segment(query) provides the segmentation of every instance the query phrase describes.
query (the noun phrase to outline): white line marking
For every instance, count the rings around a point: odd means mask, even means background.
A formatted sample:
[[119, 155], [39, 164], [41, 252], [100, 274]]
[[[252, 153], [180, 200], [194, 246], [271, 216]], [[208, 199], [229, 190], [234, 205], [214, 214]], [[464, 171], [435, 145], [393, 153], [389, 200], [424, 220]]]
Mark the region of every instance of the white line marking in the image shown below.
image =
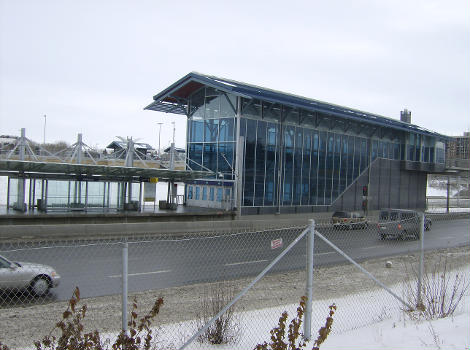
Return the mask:
[[[142, 275], [157, 274], [171, 272], [171, 270], [161, 270], [159, 271], [154, 271], [148, 272], [136, 273], [128, 274], [128, 276], [138, 276]], [[123, 276], [120, 274], [118, 275], [113, 275], [107, 276], [110, 278], [120, 278]]]
[[234, 263], [225, 264], [225, 266], [235, 266], [245, 264], [251, 264], [265, 262], [270, 261], [266, 259], [262, 260], [250, 261]]
[[334, 251], [329, 251], [331, 252], [316, 253], [314, 254], [315, 256], [324, 255], [334, 254], [336, 252]]
[[372, 246], [360, 248], [363, 249], [371, 249], [382, 248], [386, 246], [380, 245], [375, 245], [377, 246]]

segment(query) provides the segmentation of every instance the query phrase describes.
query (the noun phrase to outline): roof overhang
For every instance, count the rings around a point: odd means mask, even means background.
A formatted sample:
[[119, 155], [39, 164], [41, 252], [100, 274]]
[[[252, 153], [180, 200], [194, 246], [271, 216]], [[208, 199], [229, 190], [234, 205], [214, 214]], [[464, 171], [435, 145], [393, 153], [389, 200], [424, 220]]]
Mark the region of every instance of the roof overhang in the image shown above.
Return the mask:
[[195, 72], [191, 72], [158, 94], [152, 97], [154, 101], [145, 108], [145, 109], [158, 111], [168, 113], [180, 114], [188, 116], [188, 100], [191, 94], [204, 86], [209, 86], [230, 94], [251, 99], [257, 99], [307, 111], [320, 113], [324, 115], [331, 116], [366, 124], [425, 135], [448, 139], [448, 136], [437, 133], [413, 124], [406, 123], [395, 119], [342, 106], [261, 87], [219, 77], [211, 76]]

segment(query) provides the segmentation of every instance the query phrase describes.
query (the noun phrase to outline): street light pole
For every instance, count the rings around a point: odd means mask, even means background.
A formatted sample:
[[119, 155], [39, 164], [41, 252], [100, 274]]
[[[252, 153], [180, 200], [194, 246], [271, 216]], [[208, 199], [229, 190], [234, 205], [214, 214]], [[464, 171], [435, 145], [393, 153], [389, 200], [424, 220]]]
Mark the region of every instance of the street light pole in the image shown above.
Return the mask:
[[44, 121], [43, 136], [43, 145], [45, 145], [46, 135], [46, 120], [47, 118], [45, 114], [44, 117]]
[[160, 159], [161, 156], [160, 146], [161, 132], [161, 127], [163, 123], [161, 122], [156, 123], [159, 125], [159, 131], [158, 146], [158, 155]]

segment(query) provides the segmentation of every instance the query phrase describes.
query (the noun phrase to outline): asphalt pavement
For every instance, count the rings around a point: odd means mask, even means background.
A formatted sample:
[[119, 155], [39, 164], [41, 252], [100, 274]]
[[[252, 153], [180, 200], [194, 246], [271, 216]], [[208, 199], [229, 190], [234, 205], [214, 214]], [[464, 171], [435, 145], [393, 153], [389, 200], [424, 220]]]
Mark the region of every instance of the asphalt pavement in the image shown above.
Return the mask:
[[[261, 271], [291, 242], [301, 233], [302, 229], [291, 229], [235, 234], [227, 236], [145, 240], [128, 242], [128, 276], [129, 292], [135, 292], [176, 286], [256, 275]], [[79, 243], [67, 242], [44, 246], [39, 243], [33, 245], [1, 246], [0, 253], [12, 260], [37, 262], [53, 266], [61, 276], [61, 284], [56, 288], [52, 289], [48, 298], [54, 300], [68, 300], [76, 286], [80, 287], [82, 298], [116, 294], [121, 292], [122, 242], [108, 242], [85, 242]], [[359, 260], [398, 255], [419, 251], [420, 242], [415, 240], [379, 240], [376, 227], [373, 223], [366, 230], [335, 230], [329, 226], [318, 227], [318, 231], [353, 258]], [[425, 233], [424, 246], [426, 250], [431, 250], [470, 244], [469, 219], [460, 219], [434, 222], [431, 230]], [[271, 273], [284, 271], [304, 269], [306, 258], [306, 242], [305, 237], [275, 266]], [[314, 266], [342, 263], [346, 260], [317, 236], [315, 240]], [[29, 298], [25, 301], [35, 301]]]

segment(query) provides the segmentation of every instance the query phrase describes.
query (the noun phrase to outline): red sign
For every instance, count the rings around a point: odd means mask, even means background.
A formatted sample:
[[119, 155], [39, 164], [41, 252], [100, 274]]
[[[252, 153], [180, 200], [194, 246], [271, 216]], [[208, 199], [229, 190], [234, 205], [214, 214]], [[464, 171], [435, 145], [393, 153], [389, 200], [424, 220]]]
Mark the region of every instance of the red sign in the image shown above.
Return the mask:
[[280, 238], [278, 239], [272, 240], [271, 243], [271, 249], [274, 249], [279, 248], [283, 246], [283, 243], [282, 238]]

